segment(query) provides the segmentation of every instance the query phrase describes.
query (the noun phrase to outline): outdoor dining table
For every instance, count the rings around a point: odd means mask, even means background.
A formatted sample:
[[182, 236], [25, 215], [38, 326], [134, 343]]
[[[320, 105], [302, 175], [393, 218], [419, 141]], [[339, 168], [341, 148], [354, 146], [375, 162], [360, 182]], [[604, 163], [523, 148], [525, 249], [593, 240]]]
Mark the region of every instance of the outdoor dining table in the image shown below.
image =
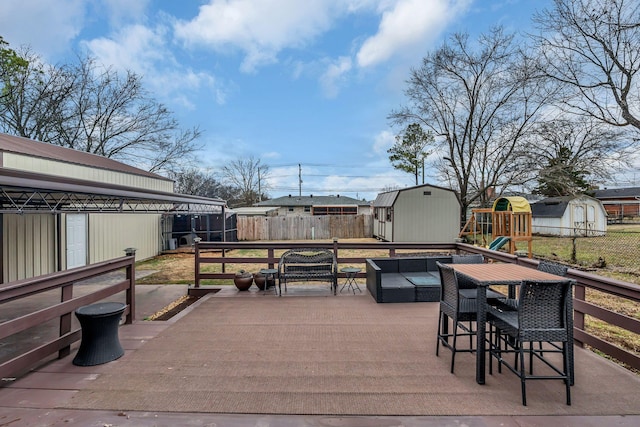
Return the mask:
[[[450, 264], [457, 274], [465, 277], [477, 284], [478, 288], [477, 297], [477, 334], [476, 369], [476, 380], [478, 384], [485, 384], [486, 348], [485, 336], [486, 332], [487, 306], [486, 291], [489, 286], [498, 285], [509, 285], [509, 298], [515, 297], [514, 288], [521, 284], [523, 280], [543, 281], [560, 280], [566, 280], [566, 278], [513, 263], [487, 263], [483, 264]], [[567, 304], [567, 322], [569, 322], [569, 357], [573, 361], [573, 310], [572, 297]], [[573, 368], [569, 372], [571, 386], [574, 382], [574, 375]], [[573, 363], [569, 365], [573, 367]]]

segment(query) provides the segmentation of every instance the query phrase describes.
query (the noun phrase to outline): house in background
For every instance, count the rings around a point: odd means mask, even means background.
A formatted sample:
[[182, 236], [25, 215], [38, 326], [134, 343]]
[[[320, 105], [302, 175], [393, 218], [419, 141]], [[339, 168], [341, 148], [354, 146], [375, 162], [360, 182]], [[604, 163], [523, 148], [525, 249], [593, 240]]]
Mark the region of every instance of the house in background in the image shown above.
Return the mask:
[[371, 214], [371, 207], [370, 203], [363, 200], [359, 200], [349, 197], [337, 195], [335, 196], [295, 196], [289, 195], [287, 196], [271, 199], [254, 204], [254, 207], [273, 207], [278, 208], [277, 216], [308, 216], [331, 215], [354, 215]]
[[454, 190], [427, 184], [408, 188], [380, 193], [373, 204], [374, 214], [374, 237], [388, 242], [431, 242], [435, 243], [454, 242], [460, 232], [460, 206]]
[[609, 216], [609, 221], [620, 221], [626, 217], [640, 217], [640, 187], [629, 187], [623, 188], [595, 190], [593, 196], [602, 202]]
[[531, 204], [533, 233], [547, 235], [570, 236], [601, 236], [606, 234], [607, 226], [607, 213], [602, 203], [597, 199], [584, 195], [547, 198]]
[[221, 200], [173, 193], [173, 180], [101, 156], [0, 133], [0, 222], [2, 238], [1, 275], [3, 283], [41, 275], [123, 256], [125, 248], [135, 248], [137, 259], [149, 258], [158, 254], [168, 242], [172, 229], [172, 217], [162, 220], [163, 214], [214, 213], [225, 213], [225, 202]]
[[233, 208], [234, 213], [239, 216], [248, 216], [255, 217], [253, 216], [267, 217], [278, 216], [278, 207], [271, 207], [267, 206], [263, 207], [257, 206], [253, 206], [251, 207], [243, 207]]

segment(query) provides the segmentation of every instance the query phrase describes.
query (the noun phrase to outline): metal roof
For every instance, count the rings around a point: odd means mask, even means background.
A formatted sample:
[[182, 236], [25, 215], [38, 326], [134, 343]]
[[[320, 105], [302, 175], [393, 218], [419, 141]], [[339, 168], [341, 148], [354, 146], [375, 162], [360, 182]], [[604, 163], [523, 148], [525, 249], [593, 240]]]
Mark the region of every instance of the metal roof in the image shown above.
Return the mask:
[[0, 168], [0, 213], [52, 213], [75, 212], [98, 212], [103, 213], [116, 212], [139, 213], [172, 213], [176, 214], [193, 213], [218, 213], [224, 210], [226, 202], [222, 200], [174, 193], [142, 190], [135, 188], [82, 180]]
[[44, 143], [21, 137], [0, 133], [0, 151], [10, 152], [72, 164], [86, 166], [113, 171], [149, 177], [161, 180], [172, 181], [169, 178], [119, 162], [115, 160], [97, 155], [48, 143]]

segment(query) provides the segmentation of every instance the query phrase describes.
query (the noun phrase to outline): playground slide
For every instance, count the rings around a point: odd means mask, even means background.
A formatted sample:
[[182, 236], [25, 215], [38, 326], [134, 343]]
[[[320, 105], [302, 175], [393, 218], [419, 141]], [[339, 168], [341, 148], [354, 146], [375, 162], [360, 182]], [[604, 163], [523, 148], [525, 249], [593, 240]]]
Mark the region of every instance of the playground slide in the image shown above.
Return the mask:
[[499, 237], [498, 237], [490, 243], [488, 249], [497, 251], [505, 245], [510, 241], [510, 238], [505, 236], [501, 236]]

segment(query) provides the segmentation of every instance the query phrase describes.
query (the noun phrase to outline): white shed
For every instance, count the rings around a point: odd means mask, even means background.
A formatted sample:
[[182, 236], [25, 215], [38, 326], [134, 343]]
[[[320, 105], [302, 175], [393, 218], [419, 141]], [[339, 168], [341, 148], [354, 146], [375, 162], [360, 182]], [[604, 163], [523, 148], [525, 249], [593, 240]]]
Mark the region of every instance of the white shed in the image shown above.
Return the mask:
[[602, 202], [594, 198], [584, 195], [547, 198], [532, 204], [532, 224], [533, 232], [537, 234], [565, 236], [601, 236], [606, 234], [607, 226], [607, 214]]
[[374, 236], [379, 239], [391, 242], [418, 242], [441, 243], [453, 242], [458, 236], [460, 228], [460, 208], [455, 191], [450, 189], [426, 184], [378, 194], [373, 206], [374, 212]]

